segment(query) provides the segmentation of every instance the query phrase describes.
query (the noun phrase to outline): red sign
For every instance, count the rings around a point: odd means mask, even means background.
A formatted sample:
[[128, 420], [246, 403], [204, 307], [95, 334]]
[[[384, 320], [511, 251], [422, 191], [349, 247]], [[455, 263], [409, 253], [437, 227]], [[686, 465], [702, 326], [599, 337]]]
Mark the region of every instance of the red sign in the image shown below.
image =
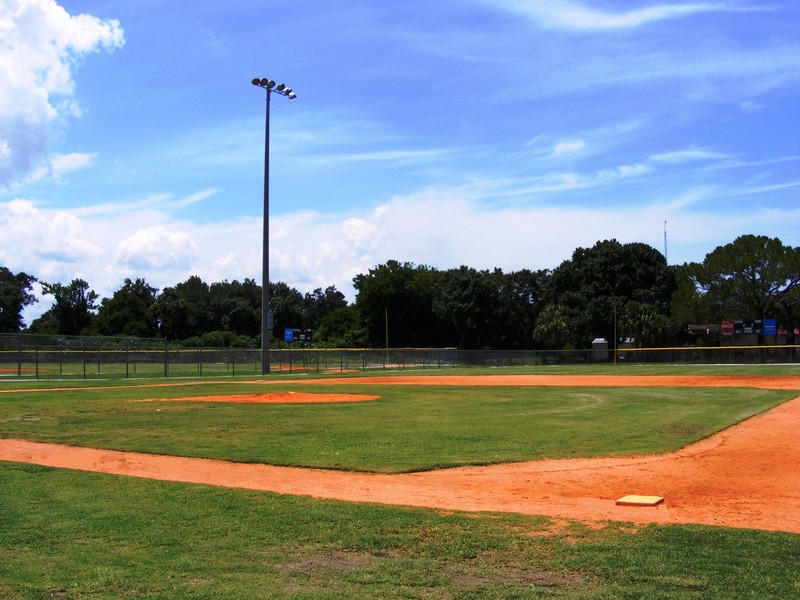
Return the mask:
[[734, 321], [723, 321], [721, 324], [721, 334], [726, 335], [734, 335]]

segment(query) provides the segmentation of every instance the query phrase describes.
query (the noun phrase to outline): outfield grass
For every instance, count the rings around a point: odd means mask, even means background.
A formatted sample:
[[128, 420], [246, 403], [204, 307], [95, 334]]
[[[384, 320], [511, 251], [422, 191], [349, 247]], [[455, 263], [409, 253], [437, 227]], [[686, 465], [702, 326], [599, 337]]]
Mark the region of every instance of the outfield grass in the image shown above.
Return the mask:
[[[551, 458], [606, 456], [657, 453], [675, 450], [794, 397], [798, 392], [725, 388], [501, 387], [337, 385], [334, 391], [381, 395], [379, 401], [335, 404], [250, 404], [135, 401], [147, 398], [170, 398], [225, 394], [298, 390], [297, 386], [226, 382], [218, 385], [184, 385], [177, 387], [131, 387], [0, 394], [0, 436], [94, 447], [262, 463], [381, 472], [405, 472], [468, 464], [483, 464]], [[303, 385], [302, 392], [329, 393], [327, 386]]]
[[0, 462], [0, 597], [7, 599], [62, 598], [78, 599], [143, 598], [532, 598], [792, 598], [800, 594], [800, 535], [692, 526], [628, 526], [616, 523], [598, 531], [581, 524], [515, 515], [474, 515], [317, 500], [249, 491], [160, 482]]
[[[795, 598], [800, 596], [800, 535], [698, 526], [645, 526], [614, 523], [601, 530], [566, 520], [503, 514], [473, 514], [316, 500], [261, 492], [153, 481], [0, 462], [0, 598], [390, 598]], [[378, 471], [406, 471], [454, 464], [495, 462], [533, 458], [661, 452], [679, 447], [799, 394], [793, 391], [692, 388], [514, 388], [336, 386], [335, 392], [379, 393], [380, 402], [333, 405], [274, 405], [142, 403], [136, 399], [300, 389], [288, 384], [258, 385], [227, 379], [216, 385], [159, 379], [155, 383], [188, 383], [179, 387], [144, 388], [141, 381], [90, 381], [91, 390], [0, 393], [0, 436], [153, 452]], [[795, 367], [641, 368], [610, 369], [538, 368], [542, 373], [798, 374]], [[3, 389], [65, 386], [64, 382], [1, 383]], [[302, 392], [324, 392], [329, 388], [305, 385]], [[492, 373], [532, 372], [492, 369]], [[458, 369], [426, 373], [457, 374]]]

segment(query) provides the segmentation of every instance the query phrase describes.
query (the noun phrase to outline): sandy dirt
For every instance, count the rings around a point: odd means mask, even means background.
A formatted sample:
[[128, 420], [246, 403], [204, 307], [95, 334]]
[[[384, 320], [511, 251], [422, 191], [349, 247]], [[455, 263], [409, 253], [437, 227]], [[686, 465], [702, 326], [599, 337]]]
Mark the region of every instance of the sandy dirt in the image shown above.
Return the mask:
[[[32, 463], [48, 466], [173, 481], [252, 489], [343, 500], [466, 511], [514, 512], [580, 520], [586, 522], [621, 521], [640, 523], [693, 523], [800, 533], [800, 397], [677, 452], [660, 456], [618, 458], [550, 460], [483, 467], [469, 467], [400, 475], [366, 474], [248, 464], [82, 448], [13, 440], [0, 440], [0, 460]], [[722, 386], [776, 389], [800, 389], [800, 377], [729, 377], [509, 376], [495, 375], [460, 378], [453, 376], [302, 380], [301, 383], [412, 385]], [[617, 506], [615, 500], [629, 494], [665, 497], [664, 503], [654, 507]]]
[[360, 402], [378, 400], [381, 396], [358, 394], [327, 394], [292, 392], [280, 392], [276, 393], [261, 393], [215, 396], [208, 396], [177, 398], [159, 398], [136, 400], [138, 402], [208, 402], [231, 403], [280, 404], [287, 404]]

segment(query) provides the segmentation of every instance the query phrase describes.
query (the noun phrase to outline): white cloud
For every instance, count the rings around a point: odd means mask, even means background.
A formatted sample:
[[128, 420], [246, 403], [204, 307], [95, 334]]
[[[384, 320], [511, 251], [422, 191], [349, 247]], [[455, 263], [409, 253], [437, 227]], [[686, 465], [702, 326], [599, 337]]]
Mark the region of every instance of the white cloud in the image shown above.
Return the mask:
[[336, 154], [325, 157], [324, 162], [399, 162], [397, 163], [424, 161], [447, 154], [445, 150], [423, 150], [419, 151], [401, 150], [387, 150], [385, 151], [379, 151], [345, 154]]
[[562, 156], [566, 154], [572, 154], [583, 150], [586, 146], [586, 142], [583, 140], [573, 140], [569, 141], [564, 141], [557, 143], [553, 149], [551, 156]]
[[[775, 226], [782, 218], [772, 212], [758, 210], [721, 219], [717, 210], [703, 210], [704, 201], [715, 194], [713, 188], [683, 191], [682, 195], [660, 197], [632, 206], [599, 204], [593, 207], [563, 206], [516, 206], [487, 210], [478, 202], [450, 190], [430, 190], [406, 197], [396, 197], [379, 212], [363, 216], [360, 231], [367, 231], [377, 243], [370, 246], [362, 239], [358, 240], [369, 252], [348, 246], [349, 252], [336, 257], [363, 265], [361, 273], [389, 259], [426, 264], [440, 268], [450, 268], [462, 265], [488, 269], [499, 267], [507, 270], [553, 268], [569, 257], [577, 246], [589, 247], [599, 240], [615, 238], [623, 242], [645, 242], [660, 250], [663, 246], [663, 222], [669, 220], [671, 236], [670, 259], [672, 263], [700, 260], [717, 245], [728, 243], [743, 233], [762, 233], [793, 240], [791, 222], [797, 223], [800, 209], [781, 212], [785, 225], [782, 232]], [[341, 266], [321, 261], [317, 268], [331, 274], [329, 281], [341, 289], [351, 290], [348, 281], [331, 277], [335, 272], [343, 273]], [[331, 235], [310, 222], [306, 233], [309, 239]]]
[[116, 250], [115, 259], [119, 264], [130, 269], [143, 271], [169, 269], [185, 269], [192, 264], [197, 255], [197, 248], [190, 234], [184, 231], [171, 231], [167, 226], [160, 225], [139, 230], [119, 243]]
[[639, 119], [628, 119], [628, 120], [597, 128], [556, 135], [542, 133], [530, 140], [525, 145], [533, 149], [533, 154], [544, 160], [559, 159], [578, 154], [583, 158], [605, 154], [614, 148], [629, 141], [634, 135], [645, 127], [646, 123]]
[[217, 194], [221, 191], [219, 188], [211, 188], [196, 193], [190, 194], [183, 198], [177, 200], [172, 203], [174, 207], [185, 207], [205, 200]]
[[25, 183], [35, 182], [50, 177], [54, 180], [60, 182], [62, 181], [62, 175], [72, 171], [88, 167], [95, 161], [95, 154], [79, 153], [71, 153], [69, 154], [55, 154], [48, 158], [43, 157], [38, 167], [32, 170], [24, 179]]
[[[568, 205], [558, 198], [551, 203], [486, 207], [482, 197], [471, 188], [430, 189], [392, 199], [375, 208], [341, 214], [326, 214], [310, 211], [270, 216], [270, 280], [285, 282], [303, 292], [334, 285], [354, 301], [353, 277], [391, 259], [446, 269], [466, 265], [481, 269], [517, 270], [555, 268], [578, 247], [589, 247], [599, 240], [615, 238], [622, 242], [644, 242], [660, 250], [663, 243], [663, 223], [669, 221], [670, 263], [702, 260], [706, 253], [744, 233], [765, 234], [796, 245], [796, 225], [800, 220], [800, 209], [761, 209], [749, 206], [747, 211], [729, 211], [722, 219], [715, 203], [725, 191], [712, 187], [685, 188], [625, 204], [599, 203], [592, 206]], [[261, 283], [261, 219], [245, 217], [203, 224], [175, 220], [167, 214], [133, 203], [131, 210], [92, 212], [52, 210], [28, 200], [15, 200], [0, 207], [0, 263], [51, 282], [83, 278], [103, 297], [109, 297], [127, 277], [142, 277], [159, 290], [186, 280], [192, 274], [208, 282], [249, 278]], [[644, 167], [634, 164], [595, 173], [589, 183], [636, 176]], [[47, 307], [43, 301], [25, 314], [28, 321]], [[576, 175], [574, 185], [583, 183]]]
[[568, 30], [613, 30], [635, 28], [663, 20], [679, 18], [698, 13], [741, 10], [719, 2], [707, 3], [660, 4], [614, 13], [587, 7], [580, 3], [567, 0], [489, 0], [490, 4], [529, 16], [544, 26]]
[[743, 112], [748, 113], [755, 113], [761, 111], [764, 107], [764, 105], [751, 99], [741, 101], [740, 106]]
[[584, 190], [608, 186], [623, 180], [642, 176], [650, 172], [653, 168], [644, 164], [636, 163], [629, 165], [622, 165], [612, 168], [599, 170], [588, 174], [572, 172], [555, 172], [533, 178], [527, 183], [517, 182], [508, 194], [510, 196], [534, 197], [539, 194], [547, 194], [572, 190]]
[[64, 266], [94, 260], [103, 254], [102, 248], [88, 239], [82, 222], [72, 213], [65, 211], [46, 212], [39, 209], [31, 201], [16, 199], [7, 204], [0, 213], [0, 262], [10, 266], [28, 263], [45, 263], [48, 278], [51, 271], [50, 266], [57, 264]]
[[111, 202], [101, 203], [84, 206], [77, 206], [72, 209], [74, 213], [83, 218], [108, 216], [112, 216], [123, 212], [128, 214], [135, 213], [139, 213], [150, 210], [159, 209], [163, 209], [169, 206], [173, 199], [172, 195], [164, 193], [158, 193], [149, 195], [139, 200], [127, 202]]
[[691, 148], [683, 150], [673, 151], [652, 155], [649, 159], [655, 162], [662, 163], [676, 164], [700, 160], [725, 160], [733, 158], [733, 155], [696, 148]]
[[738, 196], [755, 195], [759, 195], [771, 192], [800, 187], [800, 181], [781, 183], [757, 187], [750, 187], [739, 190], [734, 194]]
[[88, 167], [93, 163], [96, 155], [87, 153], [70, 153], [68, 154], [57, 154], [52, 157], [50, 161], [53, 175], [56, 179], [60, 179], [63, 174], [76, 170]]
[[[123, 45], [123, 33], [117, 21], [98, 19], [89, 15], [71, 16], [53, 0], [3, 0], [0, 4], [0, 135], [0, 190], [26, 178], [33, 172], [44, 170], [59, 175], [59, 167], [70, 166], [70, 161], [58, 156], [52, 161], [47, 160], [51, 140], [67, 119], [80, 116], [80, 108], [73, 99], [72, 70], [81, 56], [101, 48], [112, 49]], [[89, 155], [66, 155], [75, 157]]]
[[[381, 221], [380, 216], [372, 222], [359, 218], [352, 218], [345, 220], [341, 227], [344, 238], [351, 244], [353, 248], [368, 251], [374, 251], [376, 246], [380, 242], [379, 235], [379, 229], [375, 223]], [[375, 216], [385, 213], [382, 206], [382, 210], [377, 212]]]

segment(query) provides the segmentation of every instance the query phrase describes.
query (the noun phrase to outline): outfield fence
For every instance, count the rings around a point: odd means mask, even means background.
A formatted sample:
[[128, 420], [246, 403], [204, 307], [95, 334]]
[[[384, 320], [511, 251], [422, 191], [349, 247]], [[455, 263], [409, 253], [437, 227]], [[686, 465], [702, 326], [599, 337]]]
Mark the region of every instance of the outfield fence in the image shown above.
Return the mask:
[[794, 345], [738, 346], [730, 345], [728, 346], [702, 347], [633, 348], [622, 348], [617, 351], [617, 360], [621, 362], [644, 363], [676, 363], [699, 364], [787, 364], [800, 363], [800, 345]]
[[[441, 369], [461, 367], [533, 367], [537, 366], [623, 363], [756, 364], [800, 363], [800, 345], [777, 346], [682, 347], [678, 348], [621, 348], [616, 351], [591, 349], [558, 350], [463, 350], [448, 348], [337, 349], [304, 348], [276, 349], [270, 350], [270, 371], [275, 374], [296, 372], [339, 373], [359, 371]], [[190, 348], [176, 347], [161, 339], [84, 336], [52, 336], [0, 334], [0, 380], [21, 379], [65, 379], [224, 376], [255, 376], [261, 374], [261, 351], [257, 348]]]

